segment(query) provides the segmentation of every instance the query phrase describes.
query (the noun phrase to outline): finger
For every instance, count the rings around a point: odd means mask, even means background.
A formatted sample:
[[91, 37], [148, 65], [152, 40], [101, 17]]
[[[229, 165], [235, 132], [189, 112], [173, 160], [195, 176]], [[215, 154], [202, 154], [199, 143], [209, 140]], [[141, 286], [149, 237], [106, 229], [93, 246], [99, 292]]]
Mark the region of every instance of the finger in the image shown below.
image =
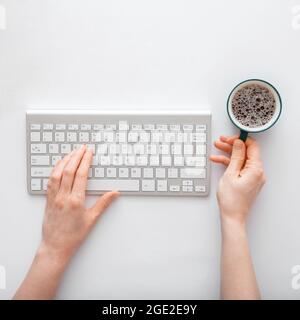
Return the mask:
[[260, 148], [258, 142], [254, 139], [249, 137], [246, 141], [247, 153], [247, 160], [251, 160], [253, 162], [260, 162], [261, 160], [261, 155]]
[[104, 210], [121, 194], [117, 191], [112, 191], [106, 193], [97, 200], [97, 201], [90, 209], [91, 212], [96, 219], [104, 212]]
[[238, 175], [243, 167], [245, 161], [246, 153], [246, 148], [245, 144], [242, 140], [238, 139], [237, 139], [234, 141], [232, 153], [229, 165], [226, 171], [231, 174]]
[[63, 159], [58, 161], [53, 169], [50, 177], [49, 180], [47, 188], [47, 195], [48, 197], [52, 197], [56, 195], [58, 193], [60, 186], [63, 173], [63, 171], [65, 167], [71, 158], [73, 151], [70, 154], [66, 155]]
[[210, 160], [215, 163], [219, 163], [225, 165], [223, 166], [228, 166], [230, 162], [230, 159], [228, 157], [221, 155], [212, 155], [211, 157], [210, 155]]
[[87, 150], [83, 157], [76, 173], [76, 174], [73, 185], [72, 192], [81, 198], [84, 198], [87, 184], [88, 174], [90, 166], [92, 162], [93, 157], [93, 153], [92, 150]]
[[216, 140], [214, 144], [216, 148], [224, 152], [231, 154], [232, 150], [232, 145], [229, 144], [221, 141], [219, 139], [217, 142]]
[[81, 160], [86, 150], [86, 146], [84, 145], [75, 151], [68, 163], [65, 167], [64, 169], [61, 183], [60, 190], [63, 194], [69, 193], [71, 190], [73, 183], [75, 175]]
[[224, 142], [225, 143], [229, 143], [227, 144], [233, 145], [234, 141], [240, 137], [238, 135], [234, 135], [232, 136], [220, 136], [220, 141]]

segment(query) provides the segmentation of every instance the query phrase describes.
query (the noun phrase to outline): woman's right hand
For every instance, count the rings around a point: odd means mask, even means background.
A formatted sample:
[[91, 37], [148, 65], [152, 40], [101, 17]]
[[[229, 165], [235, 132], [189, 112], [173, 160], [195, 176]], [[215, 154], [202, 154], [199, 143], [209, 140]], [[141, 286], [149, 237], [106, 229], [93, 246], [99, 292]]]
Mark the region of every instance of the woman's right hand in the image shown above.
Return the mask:
[[248, 138], [246, 142], [239, 140], [237, 136], [227, 137], [221, 136], [219, 140], [215, 142], [215, 147], [220, 150], [228, 154], [228, 156], [220, 155], [213, 155], [209, 158], [214, 162], [224, 164], [227, 168], [219, 183], [217, 195], [219, 205], [221, 214], [221, 218], [243, 224], [245, 224], [247, 215], [253, 202], [260, 191], [266, 180], [260, 155], [260, 149], [258, 144], [253, 138]]

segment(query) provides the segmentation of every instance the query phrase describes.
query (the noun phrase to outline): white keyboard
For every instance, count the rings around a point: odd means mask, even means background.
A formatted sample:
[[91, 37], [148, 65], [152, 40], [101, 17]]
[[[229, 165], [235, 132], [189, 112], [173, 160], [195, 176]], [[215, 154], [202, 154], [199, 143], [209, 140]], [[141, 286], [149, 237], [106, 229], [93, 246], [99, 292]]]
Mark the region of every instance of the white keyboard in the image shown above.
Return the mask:
[[209, 192], [210, 182], [210, 170], [208, 155], [210, 151], [211, 129], [211, 115], [209, 111], [158, 112], [132, 111], [87, 111], [83, 109], [70, 111], [56, 110], [27, 110], [27, 173], [28, 191], [32, 194], [44, 194], [47, 189], [47, 183], [53, 167], [59, 159], [84, 143], [94, 151], [93, 162], [89, 172], [87, 193], [98, 194], [111, 190], [118, 190], [124, 194], [141, 195], [207, 196]]

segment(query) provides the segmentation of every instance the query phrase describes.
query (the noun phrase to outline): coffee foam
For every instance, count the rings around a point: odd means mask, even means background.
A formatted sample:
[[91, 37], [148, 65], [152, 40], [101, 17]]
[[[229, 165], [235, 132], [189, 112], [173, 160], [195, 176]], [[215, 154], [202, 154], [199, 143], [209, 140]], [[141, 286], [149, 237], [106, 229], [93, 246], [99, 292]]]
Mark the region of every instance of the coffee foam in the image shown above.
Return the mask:
[[254, 128], [260, 127], [265, 125], [271, 120], [275, 113], [276, 106], [276, 102], [275, 98], [273, 94], [267, 87], [257, 84], [249, 84], [239, 89], [235, 94], [232, 100], [232, 111], [234, 116], [238, 122], [247, 127]]

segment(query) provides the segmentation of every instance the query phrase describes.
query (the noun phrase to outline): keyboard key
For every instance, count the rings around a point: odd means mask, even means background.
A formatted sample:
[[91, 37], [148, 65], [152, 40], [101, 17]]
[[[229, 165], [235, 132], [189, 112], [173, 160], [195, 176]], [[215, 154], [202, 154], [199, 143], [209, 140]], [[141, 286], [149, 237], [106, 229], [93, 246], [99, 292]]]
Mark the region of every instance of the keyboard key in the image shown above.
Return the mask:
[[55, 154], [59, 153], [59, 145], [57, 144], [49, 144], [49, 153], [51, 154]]
[[75, 132], [67, 132], [67, 142], [77, 142], [77, 133]]
[[184, 146], [184, 155], [193, 155], [194, 149], [193, 145], [189, 145], [187, 144], [185, 145]]
[[50, 130], [50, 133], [49, 131], [45, 131], [44, 133], [43, 131], [43, 142], [52, 142], [53, 138], [53, 134]]
[[103, 141], [101, 140], [102, 138], [102, 132], [94, 132], [92, 133], [91, 134], [91, 142], [95, 142], [97, 143]]
[[165, 124], [157, 124], [156, 127], [157, 130], [164, 131], [168, 130], [168, 126]]
[[158, 146], [160, 147], [159, 148], [160, 154], [165, 155], [169, 155], [170, 153], [170, 145], [168, 144], [162, 144]]
[[53, 130], [53, 126], [54, 128], [53, 124], [47, 123], [45, 124], [43, 124], [43, 130]]
[[125, 156], [124, 159], [124, 165], [127, 166], [135, 166], [136, 164], [136, 160], [135, 156]]
[[155, 125], [153, 124], [144, 124], [144, 130], [148, 131], [152, 131], [155, 130]]
[[206, 145], [204, 144], [197, 144], [196, 147], [196, 155], [205, 155], [206, 153]]
[[46, 165], [46, 166], [50, 165], [50, 161], [49, 156], [31, 156], [31, 165], [35, 166], [38, 165]]
[[90, 179], [92, 180], [88, 180], [87, 189], [89, 191], [107, 191], [116, 190], [121, 191], [138, 192], [140, 188], [139, 187], [139, 180], [135, 180], [131, 179], [130, 180], [120, 179], [100, 179], [96, 180], [94, 179]]
[[112, 157], [112, 164], [115, 166], [119, 166], [123, 165], [123, 157], [119, 155], [116, 155]]
[[108, 131], [107, 132], [103, 132], [103, 141], [107, 143], [111, 143], [114, 142], [115, 137], [114, 132]]
[[168, 168], [168, 178], [178, 178], [178, 169], [174, 168], [170, 168], [169, 170]]
[[167, 185], [167, 180], [157, 180], [157, 191], [160, 192], [167, 192], [168, 188], [167, 190], [168, 183]]
[[206, 176], [206, 171], [205, 169], [185, 168], [184, 169], [180, 169], [180, 177], [182, 178], [193, 179], [191, 178], [200, 179], [204, 179]]
[[41, 130], [41, 125], [39, 124], [31, 124], [30, 127], [31, 130]]
[[70, 130], [75, 131], [76, 129], [76, 131], [79, 130], [79, 125], [77, 124], [69, 124], [68, 126], [68, 130]]
[[154, 192], [155, 190], [155, 180], [142, 180], [142, 191], [149, 192]]
[[171, 154], [174, 155], [181, 155], [182, 153], [182, 145], [180, 144], [173, 144], [171, 147]]
[[183, 186], [193, 186], [193, 180], [183, 180], [182, 183]]
[[183, 130], [186, 131], [193, 131], [194, 127], [192, 124], [184, 124], [183, 126]]
[[138, 136], [139, 138], [138, 132], [130, 131], [128, 134], [128, 142], [130, 143], [134, 143], [138, 142]]
[[178, 185], [170, 185], [169, 187], [169, 191], [172, 192], [179, 192], [180, 190], [180, 186]]
[[61, 147], [61, 153], [63, 154], [67, 154], [71, 152], [71, 145], [69, 144], [62, 144]]
[[165, 178], [166, 176], [166, 170], [163, 168], [159, 168], [155, 169], [155, 174], [157, 178]]
[[84, 131], [90, 131], [91, 129], [91, 125], [89, 124], [81, 124], [80, 129]]
[[206, 163], [206, 158], [204, 157], [186, 157], [185, 160], [185, 162], [187, 166], [196, 167], [204, 167]]
[[202, 143], [206, 142], [206, 133], [202, 133], [196, 132], [198, 133], [192, 133], [191, 136], [191, 142], [196, 143]]
[[66, 124], [56, 124], [55, 129], [58, 130], [66, 130]]
[[127, 168], [119, 168], [119, 177], [122, 178], [128, 178], [129, 176], [129, 169]]
[[107, 168], [106, 171], [106, 176], [109, 178], [115, 178], [116, 176], [116, 168]]
[[182, 189], [183, 192], [193, 192], [193, 187], [191, 186], [183, 186]]
[[198, 185], [196, 186], [195, 187], [195, 192], [203, 193], [206, 192], [206, 187], [203, 185]]
[[140, 178], [141, 176], [141, 168], [132, 168], [131, 171], [131, 177], [134, 178]]
[[141, 131], [142, 129], [142, 125], [140, 124], [132, 124], [131, 129], [134, 130]]
[[108, 124], [106, 125], [105, 126], [105, 130], [110, 131], [115, 131], [117, 128], [116, 124]]
[[101, 144], [99, 145], [98, 146], [97, 153], [99, 154], [103, 154], [103, 155], [108, 153], [108, 145], [106, 144]]
[[157, 146], [154, 144], [150, 144], [146, 145], [146, 154], [151, 155], [156, 155], [157, 153]]
[[93, 126], [93, 130], [97, 131], [101, 131], [104, 130], [104, 125], [102, 124], [94, 124]]
[[143, 144], [134, 144], [133, 147], [133, 153], [137, 155], [144, 155], [145, 153], [145, 148]]
[[49, 179], [43, 179], [42, 186], [43, 191], [46, 191], [48, 186]]
[[159, 160], [159, 156], [150, 156], [149, 160], [150, 162], [150, 166], [159, 166], [160, 161]]
[[31, 142], [40, 142], [40, 138], [41, 138], [40, 132], [31, 132]]
[[109, 166], [111, 162], [111, 160], [109, 156], [100, 156], [100, 157], [99, 161], [101, 166]]
[[119, 121], [119, 130], [121, 131], [125, 131], [129, 130], [129, 126], [127, 121]]
[[104, 168], [95, 168], [95, 177], [100, 178], [104, 177]]
[[143, 177], [146, 178], [153, 178], [153, 168], [144, 168], [143, 171]]
[[40, 191], [41, 189], [41, 179], [31, 179], [31, 190], [34, 191]]
[[205, 131], [206, 129], [206, 125], [196, 125], [196, 131]]
[[180, 131], [180, 125], [170, 125], [170, 130], [173, 131]]
[[31, 176], [34, 177], [50, 177], [52, 169], [54, 168], [52, 167], [32, 167], [31, 170]]
[[172, 158], [169, 156], [162, 156], [162, 166], [171, 166], [172, 164]]
[[31, 144], [31, 153], [34, 154], [46, 153], [47, 146], [45, 145], [47, 144]]
[[148, 158], [145, 156], [140, 156], [136, 157], [136, 164], [139, 166], [147, 166], [148, 162]]
[[177, 167], [181, 166], [184, 166], [184, 157], [180, 156], [181, 157], [174, 157], [174, 166], [179, 166]]
[[80, 132], [79, 135], [79, 142], [85, 143], [89, 142], [89, 132]]
[[63, 132], [55, 132], [55, 142], [64, 142], [65, 140], [65, 133]]

